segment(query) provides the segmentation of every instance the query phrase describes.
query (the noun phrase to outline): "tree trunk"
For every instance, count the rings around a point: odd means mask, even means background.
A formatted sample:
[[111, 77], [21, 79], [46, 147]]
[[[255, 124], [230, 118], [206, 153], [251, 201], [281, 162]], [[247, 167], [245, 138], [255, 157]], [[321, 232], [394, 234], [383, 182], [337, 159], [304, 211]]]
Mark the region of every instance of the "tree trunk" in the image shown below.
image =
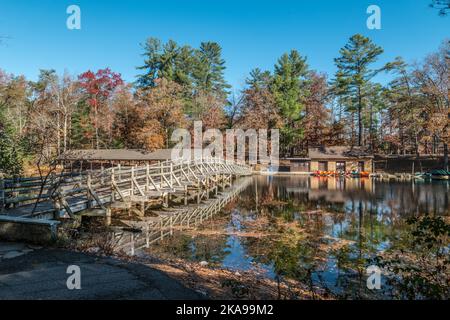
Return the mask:
[[58, 157], [61, 153], [61, 144], [60, 127], [61, 127], [60, 122], [60, 115], [58, 112], [56, 116], [57, 120], [57, 124], [56, 128], [57, 128], [56, 132], [57, 136], [57, 151]]
[[362, 108], [358, 107], [358, 146], [362, 146], [362, 114], [361, 109]]
[[369, 132], [370, 146], [370, 150], [373, 151], [374, 149], [374, 142], [373, 125], [373, 107], [371, 103], [370, 107], [369, 120]]
[[67, 150], [67, 144], [68, 126], [68, 118], [66, 112], [64, 116], [63, 133], [63, 152], [66, 152]]
[[98, 116], [97, 107], [95, 107], [95, 131], [96, 147], [97, 151], [99, 148], [99, 137], [98, 120]]
[[362, 103], [361, 90], [362, 89], [358, 88], [358, 146], [362, 146], [363, 142], [363, 132], [362, 113]]

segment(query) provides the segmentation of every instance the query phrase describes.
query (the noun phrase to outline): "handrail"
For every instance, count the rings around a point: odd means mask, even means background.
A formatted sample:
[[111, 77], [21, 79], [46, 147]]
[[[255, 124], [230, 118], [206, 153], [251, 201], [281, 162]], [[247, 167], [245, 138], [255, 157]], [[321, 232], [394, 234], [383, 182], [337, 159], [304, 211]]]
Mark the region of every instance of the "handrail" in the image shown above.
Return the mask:
[[[131, 167], [124, 169], [120, 165], [98, 171], [89, 171], [75, 174], [71, 173], [64, 173], [46, 181], [44, 184], [35, 181], [43, 181], [36, 178], [2, 179], [0, 185], [0, 210], [8, 210], [7, 205], [20, 206], [30, 204], [31, 201], [35, 202], [46, 201], [54, 196], [55, 190], [59, 194], [65, 196], [87, 195], [88, 200], [96, 197], [95, 192], [115, 188], [126, 193], [133, 195], [135, 191], [143, 192], [139, 185], [145, 178], [145, 190], [155, 190], [169, 187], [171, 188], [175, 185], [181, 185], [182, 180], [187, 182], [191, 180], [196, 181], [198, 177], [223, 174], [246, 175], [251, 174], [251, 169], [248, 165], [217, 157], [203, 157], [205, 158], [168, 160], [156, 164]], [[134, 184], [138, 184], [137, 189]]]

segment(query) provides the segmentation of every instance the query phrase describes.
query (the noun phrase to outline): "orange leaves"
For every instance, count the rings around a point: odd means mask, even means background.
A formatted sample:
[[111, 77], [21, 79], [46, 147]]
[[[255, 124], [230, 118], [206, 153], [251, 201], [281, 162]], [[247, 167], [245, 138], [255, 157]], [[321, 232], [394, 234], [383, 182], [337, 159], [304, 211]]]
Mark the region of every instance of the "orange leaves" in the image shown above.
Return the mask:
[[165, 144], [165, 134], [164, 129], [159, 122], [155, 119], [147, 119], [144, 123], [143, 127], [139, 129], [136, 133], [136, 138], [146, 150], [153, 150], [163, 148]]
[[245, 96], [243, 102], [243, 116], [239, 125], [244, 128], [264, 129], [279, 128], [282, 126], [282, 119], [278, 112], [273, 95], [272, 94], [269, 89], [265, 88], [260, 89], [256, 88], [245, 90]]
[[183, 112], [184, 104], [181, 92], [181, 87], [176, 83], [163, 79], [156, 80], [157, 86], [149, 90], [141, 90], [136, 93], [134, 97], [127, 91], [122, 92], [121, 97], [116, 98], [113, 106], [115, 114], [114, 124], [115, 134], [118, 140], [121, 140], [126, 148], [141, 148], [151, 150], [164, 147], [168, 145], [172, 131], [177, 128], [186, 126], [186, 120]]

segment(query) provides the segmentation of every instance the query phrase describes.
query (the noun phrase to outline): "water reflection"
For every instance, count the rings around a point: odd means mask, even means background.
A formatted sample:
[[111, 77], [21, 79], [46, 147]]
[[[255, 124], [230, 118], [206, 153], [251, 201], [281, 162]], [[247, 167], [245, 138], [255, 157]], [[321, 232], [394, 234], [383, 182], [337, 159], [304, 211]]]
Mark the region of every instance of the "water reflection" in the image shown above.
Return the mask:
[[165, 242], [165, 250], [180, 257], [198, 261], [204, 260], [229, 268], [239, 270], [256, 269], [272, 278], [291, 278], [302, 281], [314, 290], [328, 291], [343, 298], [371, 297], [375, 294], [383, 294], [388, 297], [386, 292], [368, 292], [365, 283], [365, 272], [369, 259], [385, 249], [402, 247], [402, 234], [406, 229], [406, 218], [424, 213], [444, 215], [449, 215], [449, 185], [448, 181], [430, 182], [384, 182], [366, 179], [325, 178], [294, 176], [254, 176], [252, 184], [242, 192], [238, 200], [230, 205], [224, 213], [224, 220], [220, 223], [207, 224], [194, 236], [181, 235]]
[[279, 176], [268, 177], [260, 176], [254, 177], [255, 185], [260, 191], [267, 189], [279, 199], [295, 199], [299, 201], [307, 201], [322, 206], [329, 206], [343, 209], [347, 212], [359, 210], [359, 206], [363, 205], [363, 211], [371, 211], [379, 213], [393, 213], [403, 215], [412, 215], [418, 213], [449, 214], [449, 203], [450, 185], [448, 181], [420, 182], [386, 182], [365, 178], [361, 179], [338, 177], [313, 177]]

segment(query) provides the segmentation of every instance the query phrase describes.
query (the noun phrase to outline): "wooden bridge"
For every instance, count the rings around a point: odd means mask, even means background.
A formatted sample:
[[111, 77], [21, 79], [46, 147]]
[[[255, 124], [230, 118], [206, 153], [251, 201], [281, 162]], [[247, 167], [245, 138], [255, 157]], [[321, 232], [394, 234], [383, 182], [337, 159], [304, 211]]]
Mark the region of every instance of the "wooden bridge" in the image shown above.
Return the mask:
[[147, 207], [159, 202], [163, 207], [168, 207], [173, 202], [185, 205], [194, 201], [197, 205], [203, 200], [209, 198], [211, 193], [217, 193], [219, 189], [231, 186], [233, 177], [251, 175], [251, 168], [247, 165], [216, 158], [205, 158], [200, 160], [184, 161], [167, 161], [156, 164], [136, 167], [123, 167], [119, 166], [97, 171], [90, 171], [74, 174], [69, 172], [56, 175], [51, 175], [45, 180], [38, 178], [26, 178], [11, 180], [0, 180], [0, 221], [14, 220], [18, 222], [55, 221], [64, 218], [75, 218], [81, 215], [94, 215], [105, 216], [109, 224], [113, 209], [123, 209], [143, 218]]

